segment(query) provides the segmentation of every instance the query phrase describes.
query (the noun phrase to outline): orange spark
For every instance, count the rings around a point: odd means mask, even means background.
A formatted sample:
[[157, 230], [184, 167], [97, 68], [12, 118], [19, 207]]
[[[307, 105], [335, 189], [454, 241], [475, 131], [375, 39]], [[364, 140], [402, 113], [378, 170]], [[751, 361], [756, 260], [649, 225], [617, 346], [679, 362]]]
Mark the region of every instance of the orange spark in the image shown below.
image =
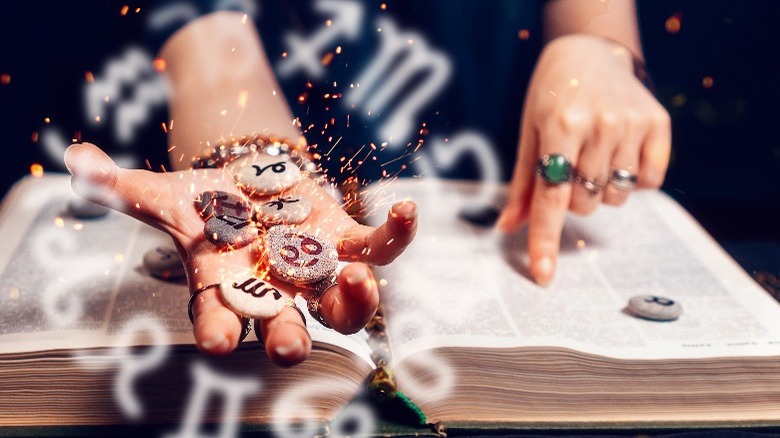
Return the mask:
[[2, 85], [9, 85], [11, 82], [11, 75], [8, 73], [2, 73], [4, 74], [0, 75], [0, 83], [2, 83]]
[[125, 16], [126, 16], [129, 10], [129, 6], [128, 5], [124, 5], [121, 9], [120, 11], [120, 15]]
[[676, 12], [666, 20], [665, 25], [666, 31], [670, 34], [677, 34], [681, 29], [681, 25], [682, 15], [680, 12]]
[[42, 165], [38, 163], [33, 163], [30, 167], [30, 171], [33, 177], [38, 178], [39, 178], [44, 175], [44, 170]]
[[519, 39], [525, 41], [529, 39], [530, 37], [530, 33], [528, 29], [520, 29], [517, 34]]
[[164, 72], [166, 69], [166, 62], [164, 59], [160, 58], [155, 58], [153, 61], [153, 67], [155, 71], [160, 72]]

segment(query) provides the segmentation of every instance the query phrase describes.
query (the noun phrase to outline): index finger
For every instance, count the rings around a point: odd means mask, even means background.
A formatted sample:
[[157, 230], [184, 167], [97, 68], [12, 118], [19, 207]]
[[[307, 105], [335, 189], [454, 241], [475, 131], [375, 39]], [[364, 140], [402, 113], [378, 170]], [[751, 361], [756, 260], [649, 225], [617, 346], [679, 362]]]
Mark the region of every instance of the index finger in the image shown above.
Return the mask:
[[[532, 196], [529, 219], [529, 251], [531, 275], [538, 284], [545, 286], [549, 284], [554, 275], [565, 216], [569, 206], [572, 191], [571, 182], [553, 183], [548, 181], [541, 175], [537, 175]], [[572, 138], [563, 138], [558, 141], [550, 141], [554, 136], [545, 136], [540, 149], [543, 156], [559, 159], [553, 166], [558, 166], [555, 170], [560, 170], [561, 165], [573, 168], [574, 164], [570, 159], [577, 156], [578, 143]]]

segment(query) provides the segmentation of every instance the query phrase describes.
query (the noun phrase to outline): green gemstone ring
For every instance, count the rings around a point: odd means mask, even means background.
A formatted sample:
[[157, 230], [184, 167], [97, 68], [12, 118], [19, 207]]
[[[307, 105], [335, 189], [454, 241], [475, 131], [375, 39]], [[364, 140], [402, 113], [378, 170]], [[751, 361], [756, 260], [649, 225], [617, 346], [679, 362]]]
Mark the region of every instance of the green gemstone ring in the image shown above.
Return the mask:
[[568, 182], [572, 180], [573, 173], [571, 161], [561, 154], [547, 154], [538, 159], [536, 170], [537, 174], [549, 185], [557, 185]]

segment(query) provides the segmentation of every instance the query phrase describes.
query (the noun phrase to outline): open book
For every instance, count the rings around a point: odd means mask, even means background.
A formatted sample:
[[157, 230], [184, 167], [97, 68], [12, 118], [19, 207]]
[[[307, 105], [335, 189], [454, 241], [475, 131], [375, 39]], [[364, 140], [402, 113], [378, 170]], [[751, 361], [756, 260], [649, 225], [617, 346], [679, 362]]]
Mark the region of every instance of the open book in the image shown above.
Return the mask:
[[[780, 306], [737, 266], [677, 204], [661, 192], [636, 192], [624, 208], [601, 207], [591, 218], [568, 217], [557, 278], [549, 288], [534, 286], [525, 273], [525, 234], [502, 237], [458, 218], [459, 211], [479, 188], [476, 184], [411, 180], [369, 186], [366, 199], [381, 217], [394, 201], [412, 197], [420, 207], [420, 225], [415, 242], [391, 266], [378, 270], [393, 369], [400, 387], [432, 420], [456, 427], [499, 423], [508, 427], [620, 427], [718, 425], [780, 425]], [[334, 420], [374, 366], [366, 333], [346, 337], [308, 321], [314, 344], [311, 359], [288, 370], [272, 366], [251, 335], [237, 352], [223, 358], [206, 358], [195, 350], [186, 311], [187, 286], [151, 278], [140, 265], [144, 252], [171, 240], [158, 231], [117, 213], [95, 220], [77, 220], [64, 213], [71, 194], [67, 176], [23, 179], [9, 194], [0, 213], [0, 292], [0, 426], [87, 425], [145, 422], [168, 425], [172, 432], [187, 418], [200, 382], [196, 370], [205, 367], [224, 378], [260, 384], [233, 413], [243, 425], [279, 423], [279, 405], [309, 406], [295, 413], [295, 419]], [[625, 309], [629, 298], [639, 294], [661, 295], [680, 301], [685, 312], [674, 322], [658, 322], [637, 318]], [[223, 405], [213, 400], [202, 413], [204, 422], [223, 422]], [[155, 356], [159, 345], [176, 345]]]

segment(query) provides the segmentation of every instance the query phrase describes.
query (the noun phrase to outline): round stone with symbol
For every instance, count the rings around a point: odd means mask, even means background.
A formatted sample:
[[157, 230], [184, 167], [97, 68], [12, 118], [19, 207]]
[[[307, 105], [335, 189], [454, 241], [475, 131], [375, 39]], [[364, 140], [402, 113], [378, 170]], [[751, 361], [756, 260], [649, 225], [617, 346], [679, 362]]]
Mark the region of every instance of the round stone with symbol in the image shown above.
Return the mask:
[[224, 303], [234, 312], [245, 317], [257, 319], [266, 319], [278, 315], [286, 305], [287, 301], [278, 290], [265, 281], [248, 274], [236, 275], [226, 277], [220, 285], [219, 293]]
[[282, 196], [264, 203], [260, 205], [256, 212], [256, 217], [257, 221], [268, 227], [279, 224], [300, 224], [308, 218], [312, 209], [311, 203], [306, 197], [298, 195], [290, 195], [288, 196]]
[[227, 215], [237, 219], [250, 220], [252, 213], [252, 208], [249, 202], [248, 202], [238, 195], [222, 191], [206, 191], [199, 194], [194, 203], [196, 209], [202, 218], [207, 220], [213, 216], [222, 216]]
[[158, 246], [146, 252], [143, 258], [143, 265], [150, 275], [159, 278], [167, 280], [181, 278], [185, 276], [185, 272], [183, 264], [176, 249], [168, 246]]
[[279, 193], [292, 187], [300, 182], [302, 177], [301, 172], [297, 166], [285, 156], [273, 156], [262, 153], [253, 153], [230, 162], [227, 167], [237, 184], [246, 192], [251, 195], [271, 195]]
[[660, 321], [672, 321], [677, 319], [682, 313], [682, 307], [679, 302], [665, 297], [653, 295], [639, 295], [631, 298], [628, 304], [628, 308], [633, 314], [646, 319]]
[[265, 237], [266, 249], [265, 254], [271, 274], [283, 281], [296, 284], [309, 284], [317, 282], [326, 278], [334, 273], [338, 265], [338, 254], [334, 246], [329, 242], [295, 228], [284, 225], [278, 225], [270, 228]]
[[227, 215], [214, 215], [207, 220], [204, 226], [204, 234], [207, 240], [220, 247], [230, 247], [234, 249], [242, 247], [252, 242], [257, 238], [259, 234], [258, 230], [249, 219], [242, 219]]
[[223, 247], [229, 246], [235, 248], [244, 246], [255, 240], [258, 236], [258, 231], [252, 222], [252, 208], [251, 204], [238, 195], [222, 191], [207, 191], [202, 193], [194, 200], [194, 205], [200, 216], [205, 219], [204, 232], [206, 239], [218, 246]]

